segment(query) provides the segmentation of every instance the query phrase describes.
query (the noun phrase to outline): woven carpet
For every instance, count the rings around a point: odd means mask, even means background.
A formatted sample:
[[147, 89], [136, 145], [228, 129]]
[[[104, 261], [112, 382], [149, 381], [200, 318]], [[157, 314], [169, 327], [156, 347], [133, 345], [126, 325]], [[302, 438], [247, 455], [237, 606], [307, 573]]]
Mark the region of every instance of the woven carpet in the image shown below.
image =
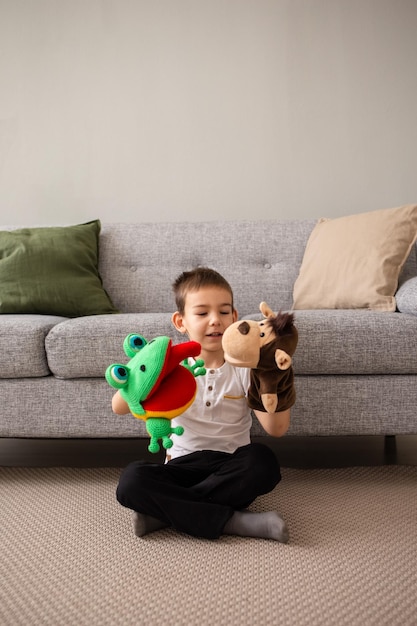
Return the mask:
[[256, 511], [276, 509], [287, 519], [291, 537], [288, 545], [282, 545], [272, 541], [225, 536], [217, 541], [194, 539], [169, 529], [157, 532], [140, 539], [133, 536], [130, 512], [114, 501], [119, 469], [27, 468], [0, 468], [0, 527], [1, 531], [0, 572], [0, 625], [12, 626], [194, 625], [236, 625], [271, 624], [304, 626], [417, 626], [417, 467], [399, 466], [381, 466], [332, 469], [283, 469], [283, 480], [273, 492], [257, 500], [251, 508]]

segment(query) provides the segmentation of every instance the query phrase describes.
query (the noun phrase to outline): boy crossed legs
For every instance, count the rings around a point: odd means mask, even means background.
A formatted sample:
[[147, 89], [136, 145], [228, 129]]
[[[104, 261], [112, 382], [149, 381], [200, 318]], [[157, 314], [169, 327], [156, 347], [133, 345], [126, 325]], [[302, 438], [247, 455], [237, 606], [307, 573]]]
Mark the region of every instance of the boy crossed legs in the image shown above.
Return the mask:
[[130, 464], [122, 474], [117, 491], [118, 502], [136, 512], [134, 517], [135, 531], [138, 536], [169, 526], [193, 536], [216, 539], [224, 533], [273, 539], [284, 543], [288, 541], [288, 532], [285, 522], [276, 512], [252, 513], [245, 510], [257, 497], [272, 490], [281, 479], [278, 462], [273, 452], [263, 444], [251, 443], [231, 453], [206, 450], [179, 457], [163, 465], [138, 461]]

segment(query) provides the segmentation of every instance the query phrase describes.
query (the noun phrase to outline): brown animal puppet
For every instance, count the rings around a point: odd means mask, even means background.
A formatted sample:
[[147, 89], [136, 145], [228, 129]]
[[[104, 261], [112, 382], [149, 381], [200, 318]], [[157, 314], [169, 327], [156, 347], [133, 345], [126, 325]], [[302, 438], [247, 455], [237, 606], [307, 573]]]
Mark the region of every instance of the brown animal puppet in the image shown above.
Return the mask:
[[280, 412], [290, 408], [295, 402], [294, 374], [292, 364], [292, 357], [296, 349], [298, 340], [298, 333], [294, 323], [294, 316], [290, 313], [281, 313], [275, 314], [266, 303], [262, 302], [259, 307], [265, 319], [259, 322], [251, 320], [237, 321], [227, 328], [222, 338], [225, 360], [234, 366], [251, 368], [250, 379], [250, 387], [248, 393], [248, 403], [251, 408], [269, 413]]

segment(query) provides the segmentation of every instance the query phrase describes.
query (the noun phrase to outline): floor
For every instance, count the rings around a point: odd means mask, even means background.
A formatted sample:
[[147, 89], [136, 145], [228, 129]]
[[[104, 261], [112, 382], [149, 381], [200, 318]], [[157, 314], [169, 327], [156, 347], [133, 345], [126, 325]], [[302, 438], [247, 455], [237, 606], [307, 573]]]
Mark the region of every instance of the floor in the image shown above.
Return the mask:
[[[300, 468], [362, 466], [391, 464], [408, 465], [417, 465], [417, 435], [408, 435], [395, 437], [369, 436], [335, 437], [286, 437], [276, 440], [269, 438], [259, 438], [276, 452], [282, 467], [296, 467]], [[131, 461], [141, 457], [152, 461], [163, 461], [163, 453], [151, 454], [147, 451], [147, 441], [134, 439], [18, 439], [0, 439], [0, 466], [42, 467], [55, 466], [80, 467], [123, 467]]]

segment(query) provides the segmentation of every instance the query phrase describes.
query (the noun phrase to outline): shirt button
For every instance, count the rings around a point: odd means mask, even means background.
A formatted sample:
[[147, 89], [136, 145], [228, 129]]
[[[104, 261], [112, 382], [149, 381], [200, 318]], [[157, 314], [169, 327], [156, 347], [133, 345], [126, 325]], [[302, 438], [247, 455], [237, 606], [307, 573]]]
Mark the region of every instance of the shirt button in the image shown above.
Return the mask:
[[207, 407], [210, 407], [211, 406], [211, 402], [209, 401], [207, 401], [206, 404]]
[[214, 388], [210, 385], [209, 387], [208, 385], [208, 391], [212, 391], [213, 389]]
[[215, 370], [211, 369], [213, 370], [209, 370], [211, 371], [208, 373], [213, 374], [215, 373]]

